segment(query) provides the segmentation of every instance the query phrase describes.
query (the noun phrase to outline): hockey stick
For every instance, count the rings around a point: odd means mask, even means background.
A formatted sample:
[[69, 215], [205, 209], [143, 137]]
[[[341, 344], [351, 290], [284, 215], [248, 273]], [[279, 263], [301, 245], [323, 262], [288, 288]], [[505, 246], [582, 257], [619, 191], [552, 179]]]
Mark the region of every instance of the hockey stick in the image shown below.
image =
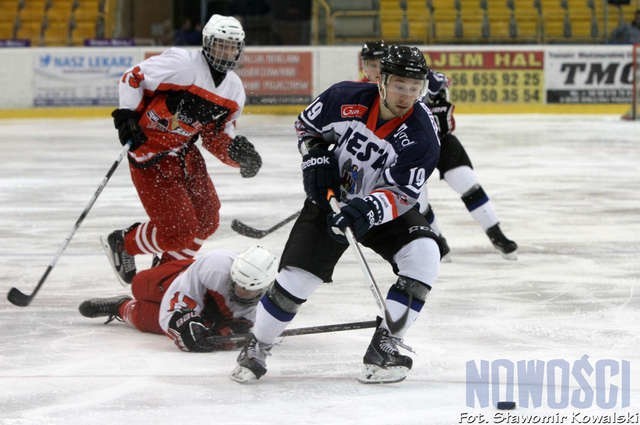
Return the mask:
[[[282, 337], [311, 334], [333, 332], [372, 328], [377, 326], [377, 321], [373, 320], [372, 321], [352, 322], [328, 325], [324, 325], [287, 329], [282, 332], [280, 336]], [[237, 344], [246, 342], [250, 338], [251, 334], [234, 334], [236, 335], [222, 336], [210, 336], [206, 338], [207, 342], [213, 344], [218, 344], [233, 343]]]
[[238, 233], [244, 236], [259, 239], [264, 237], [272, 233], [295, 219], [300, 215], [300, 211], [298, 211], [293, 214], [272, 226], [267, 229], [261, 230], [248, 225], [236, 219], [232, 219], [231, 228]]
[[[409, 297], [407, 308], [401, 317], [396, 321], [392, 320], [385, 304], [384, 298], [376, 282], [365, 258], [360, 246], [355, 237], [351, 229], [347, 227], [344, 232], [350, 246], [356, 255], [362, 270], [369, 284], [369, 287], [385, 319], [387, 325], [392, 335], [404, 327], [407, 321], [412, 299], [411, 294]], [[338, 202], [333, 191], [329, 189], [327, 195], [330, 205], [334, 213], [337, 214], [341, 212]]]
[[72, 238], [79, 227], [86, 217], [109, 180], [129, 150], [131, 143], [127, 143], [123, 147], [118, 156], [106, 174], [89, 202], [76, 221], [70, 233], [66, 238], [49, 264], [44, 273], [31, 293], [27, 295], [15, 287], [11, 288], [7, 295], [7, 299], [14, 305], [22, 307], [28, 306], [36, 295], [52, 270], [55, 266], [58, 260], [69, 244]]

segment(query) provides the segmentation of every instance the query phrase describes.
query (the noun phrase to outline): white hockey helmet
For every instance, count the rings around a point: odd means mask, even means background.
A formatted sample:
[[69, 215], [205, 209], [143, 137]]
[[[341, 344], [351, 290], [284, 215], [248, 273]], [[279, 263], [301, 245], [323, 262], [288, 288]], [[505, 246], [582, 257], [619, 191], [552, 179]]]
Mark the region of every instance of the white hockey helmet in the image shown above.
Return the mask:
[[241, 24], [235, 17], [214, 14], [205, 25], [202, 31], [203, 41], [203, 52], [207, 61], [212, 68], [220, 72], [225, 72], [234, 68], [238, 62], [244, 47], [245, 34]]
[[271, 252], [259, 245], [254, 245], [238, 255], [233, 262], [230, 271], [234, 300], [238, 302], [251, 303], [257, 302], [275, 279], [278, 267], [277, 259]]

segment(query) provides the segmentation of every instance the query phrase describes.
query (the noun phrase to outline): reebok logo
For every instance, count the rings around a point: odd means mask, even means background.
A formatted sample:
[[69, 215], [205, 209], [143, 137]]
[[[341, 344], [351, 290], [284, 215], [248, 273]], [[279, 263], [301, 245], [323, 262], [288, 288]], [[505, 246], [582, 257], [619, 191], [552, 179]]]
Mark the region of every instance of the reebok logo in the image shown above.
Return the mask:
[[330, 159], [327, 155], [322, 157], [313, 157], [301, 163], [301, 169], [304, 170], [310, 167], [321, 166], [329, 165], [330, 163]]

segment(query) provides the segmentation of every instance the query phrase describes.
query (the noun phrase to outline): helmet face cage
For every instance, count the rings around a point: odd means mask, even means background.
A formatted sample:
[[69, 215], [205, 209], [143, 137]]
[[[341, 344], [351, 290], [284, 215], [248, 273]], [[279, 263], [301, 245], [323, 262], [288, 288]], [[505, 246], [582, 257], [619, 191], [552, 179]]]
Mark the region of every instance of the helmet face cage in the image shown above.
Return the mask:
[[206, 58], [211, 67], [220, 72], [226, 72], [235, 68], [236, 67], [242, 53], [244, 46], [244, 41], [236, 41], [217, 38], [214, 36], [205, 36], [203, 39], [203, 51]]
[[243, 51], [245, 34], [241, 24], [238, 20], [232, 17], [214, 14], [207, 23], [203, 29], [203, 52], [207, 61], [212, 68], [220, 72], [225, 72], [235, 68]]
[[[239, 304], [246, 305], [253, 305], [257, 304], [261, 297], [266, 292], [267, 288], [259, 289], [254, 291], [245, 289], [243, 288], [232, 279], [231, 280], [231, 300]], [[256, 294], [252, 296], [242, 296], [238, 295], [239, 289], [245, 294]]]

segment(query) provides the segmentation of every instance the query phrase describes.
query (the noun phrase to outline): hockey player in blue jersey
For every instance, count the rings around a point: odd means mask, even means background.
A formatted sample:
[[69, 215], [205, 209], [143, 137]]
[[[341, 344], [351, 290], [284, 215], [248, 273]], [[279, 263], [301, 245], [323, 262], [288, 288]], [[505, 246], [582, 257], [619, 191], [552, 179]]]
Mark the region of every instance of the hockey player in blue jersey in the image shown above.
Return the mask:
[[[397, 276], [397, 280], [389, 289], [385, 302], [391, 321], [397, 322], [408, 311], [408, 318], [398, 330], [382, 318], [364, 355], [360, 381], [366, 383], [398, 382], [405, 378], [412, 365], [412, 358], [399, 352], [405, 333], [417, 318], [439, 273], [440, 250], [426, 219], [415, 207], [423, 185], [436, 167], [440, 150], [436, 125], [426, 106], [419, 100], [425, 94], [428, 69], [424, 56], [417, 47], [391, 46], [381, 61], [381, 77], [379, 83], [347, 82], [337, 83], [318, 96], [299, 116], [296, 125], [302, 160], [303, 183], [307, 198], [284, 248], [276, 281], [259, 303], [252, 337], [239, 354], [236, 367], [231, 376], [236, 382], [248, 382], [259, 378], [266, 373], [266, 358], [278, 337], [295, 316], [298, 309], [322, 282], [331, 281], [335, 265], [348, 247], [341, 232], [349, 227], [361, 244], [370, 248], [387, 261]], [[342, 205], [340, 214], [333, 214], [326, 198], [329, 188], [336, 193]]]
[[[430, 70], [428, 77], [427, 93], [423, 100], [431, 110], [438, 125], [441, 144], [441, 153], [437, 168], [440, 174], [440, 178], [445, 180], [450, 187], [458, 193], [470, 214], [480, 225], [487, 235], [493, 245], [505, 259], [517, 259], [517, 244], [505, 236], [500, 227], [499, 221], [492, 202], [480, 184], [478, 180], [469, 157], [465, 149], [458, 138], [453, 133], [455, 129], [454, 106], [449, 100], [448, 81], [444, 74]], [[363, 81], [375, 82], [379, 77], [379, 61], [389, 47], [380, 39], [379, 41], [368, 41], [363, 44], [360, 54], [364, 76]], [[448, 257], [450, 249], [445, 238], [440, 229], [431, 205], [428, 200], [426, 184], [419, 199], [420, 209], [426, 217], [432, 229], [438, 236], [438, 242], [443, 252], [443, 260]]]

